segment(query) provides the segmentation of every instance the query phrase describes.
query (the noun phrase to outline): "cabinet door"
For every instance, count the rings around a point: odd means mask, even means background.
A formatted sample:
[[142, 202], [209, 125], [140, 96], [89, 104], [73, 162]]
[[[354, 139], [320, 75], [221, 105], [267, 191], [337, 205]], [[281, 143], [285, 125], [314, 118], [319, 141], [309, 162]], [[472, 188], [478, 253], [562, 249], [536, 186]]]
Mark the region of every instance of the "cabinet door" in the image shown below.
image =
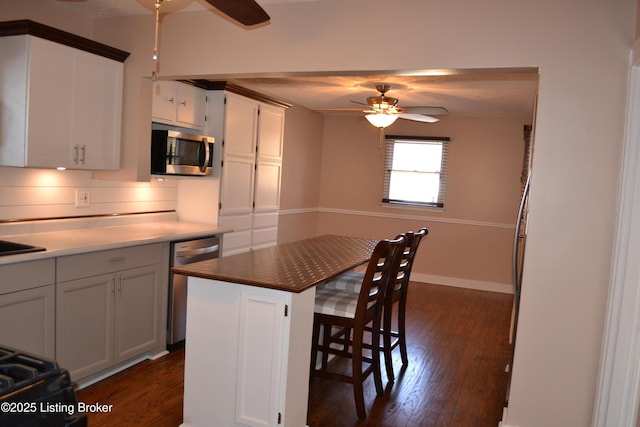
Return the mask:
[[258, 137], [258, 143], [259, 147], [258, 154], [258, 158], [273, 160], [282, 160], [283, 141], [284, 131], [284, 123], [285, 113], [283, 109], [269, 105], [261, 104], [260, 111]]
[[259, 106], [258, 102], [235, 94], [228, 93], [226, 97], [225, 125], [224, 146], [225, 157], [228, 154], [248, 157], [255, 161], [255, 156], [257, 140], [257, 125]]
[[276, 211], [279, 209], [279, 201], [282, 163], [278, 161], [267, 161], [259, 160], [256, 166], [255, 191], [255, 200], [254, 207], [255, 212]]
[[177, 88], [176, 123], [180, 126], [198, 129], [204, 129], [205, 124], [206, 96], [206, 91], [197, 87], [188, 84], [178, 83]]
[[259, 121], [257, 165], [255, 191], [255, 212], [276, 211], [279, 209], [279, 202], [282, 158], [284, 123], [284, 112], [282, 109], [267, 105], [261, 105]]
[[0, 343], [4, 345], [40, 356], [50, 358], [55, 358], [54, 346], [55, 296], [54, 284], [37, 288], [6, 294], [0, 296], [0, 326]]
[[152, 110], [152, 114], [153, 120], [159, 122], [167, 124], [172, 124], [175, 119], [176, 109], [176, 82], [170, 81], [156, 81], [153, 85]]
[[234, 215], [251, 213], [253, 209], [254, 183], [255, 177], [257, 119], [259, 106], [257, 102], [234, 94], [227, 94], [227, 99], [225, 117], [225, 132], [223, 144], [223, 159], [221, 171], [220, 215]]
[[26, 121], [28, 128], [26, 139], [26, 166], [37, 167], [71, 167], [70, 147], [72, 138], [73, 84], [75, 77], [75, 68], [76, 58], [74, 49], [38, 38], [30, 37], [30, 54], [28, 96], [28, 109]]
[[268, 105], [261, 105], [259, 122], [258, 145], [255, 185], [252, 242], [252, 249], [258, 249], [264, 247], [275, 245], [277, 241], [278, 213], [280, 201], [280, 192], [282, 161], [284, 122], [284, 110]]
[[154, 348], [158, 344], [160, 335], [160, 315], [159, 311], [160, 287], [160, 265], [151, 265], [117, 273], [115, 280], [116, 303], [115, 324], [115, 363], [120, 362]]
[[109, 367], [113, 364], [113, 334], [114, 292], [114, 274], [106, 274], [66, 282], [58, 283], [56, 293], [56, 358], [62, 367], [69, 370], [73, 381]]
[[240, 312], [236, 402], [236, 422], [249, 426], [258, 426], [277, 425], [278, 413], [282, 413], [280, 393], [283, 386], [282, 374], [284, 338], [283, 334], [285, 322], [285, 298], [282, 293], [246, 290], [240, 293]]
[[252, 212], [253, 208], [255, 165], [254, 160], [243, 157], [227, 156], [224, 161], [221, 177], [220, 204], [220, 215], [230, 215], [247, 214]]
[[72, 158], [74, 162], [73, 167], [83, 169], [118, 169], [120, 157], [122, 90], [122, 76], [123, 64], [119, 62], [88, 53], [79, 51], [77, 55], [76, 66], [76, 77], [74, 81], [73, 130], [73, 137]]

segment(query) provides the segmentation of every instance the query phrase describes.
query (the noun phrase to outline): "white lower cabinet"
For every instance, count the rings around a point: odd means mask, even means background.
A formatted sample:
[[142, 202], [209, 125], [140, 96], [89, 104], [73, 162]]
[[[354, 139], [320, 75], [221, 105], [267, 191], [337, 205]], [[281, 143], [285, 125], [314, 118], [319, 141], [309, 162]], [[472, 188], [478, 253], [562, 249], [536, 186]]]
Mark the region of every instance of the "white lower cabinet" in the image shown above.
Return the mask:
[[308, 400], [310, 348], [315, 288], [299, 294], [213, 280], [189, 277], [188, 287], [187, 332], [186, 342], [183, 426], [195, 427], [206, 426], [305, 426]]
[[162, 244], [156, 244], [76, 255], [58, 258], [58, 278], [56, 294], [56, 357], [61, 366], [68, 369], [74, 382], [163, 346], [165, 317], [160, 307], [164, 306], [163, 279], [166, 274], [166, 264], [161, 261], [165, 258]]
[[10, 347], [39, 356], [50, 358], [55, 358], [54, 336], [55, 304], [55, 263], [53, 259], [25, 262], [0, 266], [0, 276], [2, 280], [0, 287], [0, 339], [0, 345]]

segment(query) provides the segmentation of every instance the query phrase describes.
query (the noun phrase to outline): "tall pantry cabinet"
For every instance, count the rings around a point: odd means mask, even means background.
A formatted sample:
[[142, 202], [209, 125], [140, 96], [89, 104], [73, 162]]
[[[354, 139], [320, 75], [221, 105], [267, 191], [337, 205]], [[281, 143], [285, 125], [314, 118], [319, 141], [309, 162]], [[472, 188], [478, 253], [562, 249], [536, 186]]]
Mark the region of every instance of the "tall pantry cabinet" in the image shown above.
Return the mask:
[[289, 105], [276, 102], [269, 103], [228, 90], [214, 90], [208, 92], [208, 131], [215, 139], [216, 159], [219, 159], [220, 195], [218, 218], [219, 225], [232, 227], [234, 231], [225, 235], [223, 256], [271, 246], [277, 244], [278, 218], [282, 161], [285, 108]]

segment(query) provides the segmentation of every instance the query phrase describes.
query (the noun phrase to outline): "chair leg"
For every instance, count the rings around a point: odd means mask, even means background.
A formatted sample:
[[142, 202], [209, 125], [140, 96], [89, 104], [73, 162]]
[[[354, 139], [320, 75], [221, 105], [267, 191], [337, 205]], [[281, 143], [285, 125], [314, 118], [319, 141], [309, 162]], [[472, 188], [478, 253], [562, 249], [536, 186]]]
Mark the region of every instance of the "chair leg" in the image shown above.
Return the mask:
[[394, 382], [394, 377], [392, 355], [392, 349], [391, 347], [392, 337], [391, 333], [392, 329], [391, 318], [392, 320], [392, 307], [385, 307], [383, 314], [383, 326], [382, 330], [383, 340], [383, 348], [385, 363], [387, 377], [389, 382]]
[[366, 418], [366, 411], [364, 403], [363, 381], [362, 374], [362, 337], [358, 338], [355, 338], [353, 344], [352, 371], [352, 378], [355, 402], [357, 414], [360, 419]]
[[400, 299], [398, 306], [398, 344], [400, 348], [402, 363], [403, 367], [408, 365], [408, 358], [406, 342], [406, 324], [405, 320], [406, 306], [406, 295]]
[[349, 350], [349, 342], [351, 334], [351, 329], [349, 328], [344, 328], [344, 335], [345, 343], [343, 347], [343, 351], [345, 351], [345, 352]]
[[316, 369], [318, 350], [319, 339], [320, 331], [320, 324], [318, 321], [314, 321], [313, 327], [312, 338], [312, 349], [311, 356], [310, 371], [313, 373]]
[[380, 345], [380, 324], [379, 320], [374, 320], [373, 324], [372, 335], [372, 353], [373, 371], [375, 387], [376, 387], [377, 396], [381, 396], [383, 392], [381, 373], [380, 352], [381, 352]]

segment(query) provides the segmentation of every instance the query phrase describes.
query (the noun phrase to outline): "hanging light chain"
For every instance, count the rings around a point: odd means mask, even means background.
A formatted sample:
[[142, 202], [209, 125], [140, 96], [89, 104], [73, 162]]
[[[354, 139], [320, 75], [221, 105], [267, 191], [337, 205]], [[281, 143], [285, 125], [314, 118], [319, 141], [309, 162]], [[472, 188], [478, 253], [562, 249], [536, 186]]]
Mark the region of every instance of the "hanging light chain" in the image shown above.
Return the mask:
[[152, 73], [152, 81], [156, 81], [157, 76], [158, 72], [158, 53], [159, 19], [159, 12], [161, 4], [163, 0], [155, 0], [155, 31], [154, 48], [152, 57], [154, 62], [154, 69]]

